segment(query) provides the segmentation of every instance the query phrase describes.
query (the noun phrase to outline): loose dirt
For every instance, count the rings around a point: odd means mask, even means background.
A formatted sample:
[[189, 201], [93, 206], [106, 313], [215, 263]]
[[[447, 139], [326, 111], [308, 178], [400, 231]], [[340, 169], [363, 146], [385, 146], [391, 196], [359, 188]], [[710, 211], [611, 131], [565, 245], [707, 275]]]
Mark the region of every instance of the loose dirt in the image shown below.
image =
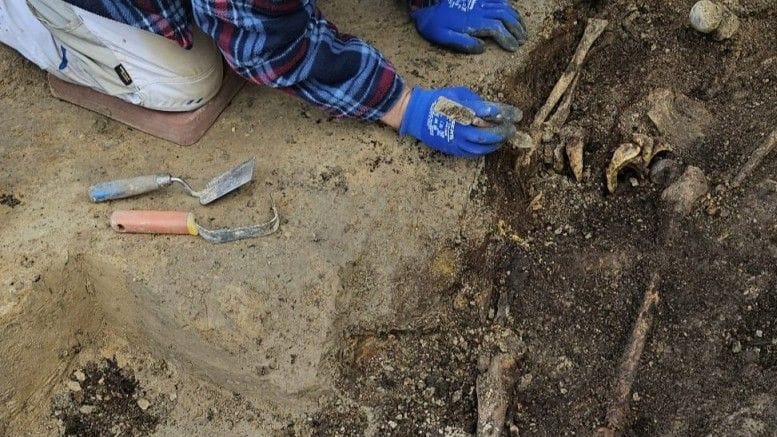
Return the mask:
[[82, 436], [95, 437], [107, 435], [146, 435], [154, 429], [159, 419], [148, 410], [150, 405], [133, 373], [132, 369], [119, 367], [115, 360], [109, 359], [101, 363], [89, 362], [85, 368], [76, 370], [68, 383], [69, 393], [53, 399], [53, 415], [61, 421], [63, 434], [67, 436]]
[[0, 196], [0, 204], [13, 208], [18, 205], [22, 202], [18, 199], [12, 194], [3, 194], [1, 195]]

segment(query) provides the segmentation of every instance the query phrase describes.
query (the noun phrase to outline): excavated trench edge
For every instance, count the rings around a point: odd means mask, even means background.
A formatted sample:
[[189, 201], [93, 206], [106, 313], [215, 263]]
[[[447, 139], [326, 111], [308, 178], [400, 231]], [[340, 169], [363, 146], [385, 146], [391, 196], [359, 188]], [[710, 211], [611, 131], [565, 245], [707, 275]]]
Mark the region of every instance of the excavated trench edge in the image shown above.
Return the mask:
[[9, 422], [24, 410], [44, 410], [54, 388], [62, 381], [74, 362], [74, 350], [86, 338], [89, 347], [99, 348], [109, 334], [125, 339], [132, 348], [146, 351], [153, 356], [181, 365], [192, 376], [252, 399], [270, 401], [277, 405], [293, 407], [314, 399], [315, 393], [304, 393], [291, 396], [267, 379], [247, 369], [253, 368], [216, 345], [208, 342], [196, 333], [177, 324], [171, 315], [161, 311], [162, 306], [141, 281], [132, 281], [120, 264], [95, 255], [77, 254], [47, 270], [31, 292], [5, 316], [6, 322], [0, 329], [0, 368], [4, 369], [0, 382], [0, 423]]

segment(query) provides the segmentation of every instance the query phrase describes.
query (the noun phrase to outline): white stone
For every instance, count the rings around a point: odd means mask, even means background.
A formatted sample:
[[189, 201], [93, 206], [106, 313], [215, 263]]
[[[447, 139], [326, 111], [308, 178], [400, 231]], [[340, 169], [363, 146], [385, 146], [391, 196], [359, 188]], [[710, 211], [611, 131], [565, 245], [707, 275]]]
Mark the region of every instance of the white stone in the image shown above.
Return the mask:
[[91, 414], [96, 408], [95, 406], [91, 405], [84, 405], [79, 408], [79, 412], [86, 415]]
[[150, 402], [144, 398], [141, 398], [137, 400], [137, 405], [144, 411], [148, 409], [150, 405]]
[[723, 18], [723, 8], [710, 0], [699, 0], [692, 8], [690, 12], [690, 19], [692, 27], [696, 30], [703, 33], [710, 33], [717, 29]]

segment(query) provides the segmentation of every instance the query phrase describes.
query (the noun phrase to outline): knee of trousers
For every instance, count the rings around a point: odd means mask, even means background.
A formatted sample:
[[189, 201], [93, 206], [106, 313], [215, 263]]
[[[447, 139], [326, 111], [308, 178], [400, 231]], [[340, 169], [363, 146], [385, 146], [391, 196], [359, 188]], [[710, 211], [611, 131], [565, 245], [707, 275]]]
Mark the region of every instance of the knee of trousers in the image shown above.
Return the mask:
[[146, 108], [164, 111], [190, 111], [202, 106], [217, 94], [222, 84], [224, 66], [221, 55], [213, 41], [197, 29], [193, 29], [193, 47], [187, 51], [165, 37], [96, 15], [66, 3], [62, 0], [27, 0], [32, 12], [51, 33], [51, 38], [61, 52], [61, 59], [57, 67], [48, 68], [50, 72], [65, 80], [92, 88]]
[[181, 56], [175, 56], [165, 68], [165, 74], [149, 74], [145, 72], [138, 75], [136, 97], [139, 105], [152, 109], [166, 111], [191, 111], [204, 105], [218, 93], [222, 85], [224, 72], [224, 64], [220, 53], [211, 40], [200, 34], [195, 36], [194, 47]]
[[220, 59], [217, 64], [213, 64], [199, 75], [191, 76], [171, 77], [152, 81], [138, 86], [134, 96], [130, 96], [126, 99], [146, 108], [163, 111], [176, 112], [191, 111], [203, 106], [219, 92], [223, 81], [224, 67]]

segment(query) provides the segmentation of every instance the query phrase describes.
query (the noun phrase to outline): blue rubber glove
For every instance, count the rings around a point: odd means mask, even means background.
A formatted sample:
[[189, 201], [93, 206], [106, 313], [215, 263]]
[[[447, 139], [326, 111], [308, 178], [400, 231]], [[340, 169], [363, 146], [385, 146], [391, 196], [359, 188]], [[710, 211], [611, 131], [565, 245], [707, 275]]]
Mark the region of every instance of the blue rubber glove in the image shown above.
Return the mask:
[[473, 54], [482, 53], [485, 48], [484, 42], [477, 37], [489, 37], [495, 40], [502, 48], [511, 52], [517, 50], [525, 40], [525, 27], [519, 13], [509, 4], [508, 0], [441, 0], [435, 5], [418, 9], [410, 13], [420, 34], [428, 40], [461, 52]]
[[[496, 151], [516, 133], [514, 124], [522, 118], [521, 110], [512, 106], [484, 101], [476, 94], [466, 87], [457, 87], [429, 90], [416, 87], [411, 92], [405, 113], [398, 132], [403, 135], [411, 135], [433, 149], [459, 157], [476, 157]], [[468, 113], [492, 124], [488, 127], [479, 127], [472, 123], [457, 121], [444, 113], [437, 111], [443, 106], [435, 105], [447, 100], [463, 106], [464, 113]]]

